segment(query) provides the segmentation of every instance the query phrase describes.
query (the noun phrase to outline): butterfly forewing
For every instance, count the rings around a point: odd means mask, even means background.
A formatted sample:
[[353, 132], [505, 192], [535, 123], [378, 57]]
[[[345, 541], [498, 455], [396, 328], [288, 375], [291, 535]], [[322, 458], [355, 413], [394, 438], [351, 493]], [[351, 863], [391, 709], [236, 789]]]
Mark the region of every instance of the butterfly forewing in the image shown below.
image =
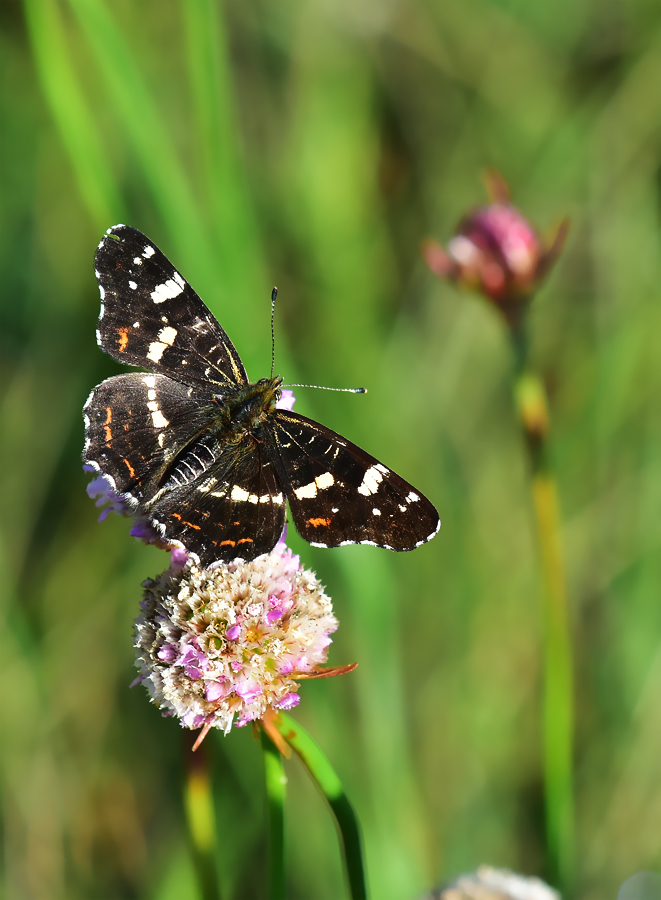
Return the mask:
[[318, 423], [292, 412], [276, 411], [273, 427], [274, 442], [279, 458], [279, 473], [287, 494], [296, 528], [306, 540], [317, 546], [332, 547], [353, 543], [365, 543], [400, 551], [411, 550], [431, 539], [441, 526], [437, 510], [423, 495], [386, 466], [351, 442]]
[[110, 229], [100, 244], [95, 257], [95, 268], [102, 300], [97, 335], [99, 345], [119, 362], [144, 367], [188, 383], [202, 385], [222, 393], [224, 389], [248, 381], [244, 367], [232, 343], [206, 306], [160, 250], [139, 231], [124, 225], [117, 225]]

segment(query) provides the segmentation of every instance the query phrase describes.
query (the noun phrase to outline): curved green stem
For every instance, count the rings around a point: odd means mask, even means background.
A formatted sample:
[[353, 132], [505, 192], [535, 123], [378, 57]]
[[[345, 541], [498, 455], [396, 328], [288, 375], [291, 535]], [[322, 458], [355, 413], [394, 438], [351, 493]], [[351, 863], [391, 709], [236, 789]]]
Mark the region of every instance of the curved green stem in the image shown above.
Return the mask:
[[286, 789], [286, 779], [281, 755], [265, 731], [260, 729], [261, 744], [263, 749], [270, 835], [269, 900], [285, 900], [284, 837], [284, 804]]
[[286, 714], [281, 713], [272, 720], [274, 726], [297, 755], [328, 802], [337, 825], [345, 868], [350, 891], [351, 900], [367, 900], [367, 888], [363, 863], [360, 830], [355, 812], [345, 793], [339, 778], [328, 759], [311, 737], [301, 726]]
[[549, 415], [545, 389], [542, 381], [528, 366], [527, 338], [523, 326], [511, 330], [515, 362], [514, 397], [530, 459], [531, 485], [536, 521], [544, 586], [544, 672], [543, 727], [545, 781], [545, 810], [547, 842], [552, 877], [566, 889], [571, 880], [573, 867], [574, 816], [573, 793], [573, 739], [574, 725], [572, 648], [566, 582], [561, 543], [561, 527], [557, 488], [549, 456]]
[[215, 855], [216, 839], [216, 828], [208, 756], [205, 748], [201, 746], [195, 752], [191, 747], [197, 735], [186, 732], [186, 779], [184, 789], [185, 809], [195, 868], [197, 875], [202, 900], [220, 900], [217, 866]]

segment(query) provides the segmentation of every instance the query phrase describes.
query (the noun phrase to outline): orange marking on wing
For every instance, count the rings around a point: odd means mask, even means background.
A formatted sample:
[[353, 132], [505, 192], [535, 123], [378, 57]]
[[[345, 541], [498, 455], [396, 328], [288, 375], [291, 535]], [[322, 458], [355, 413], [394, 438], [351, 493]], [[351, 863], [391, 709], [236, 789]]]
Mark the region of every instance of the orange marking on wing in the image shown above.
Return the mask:
[[331, 524], [331, 518], [324, 519], [326, 518], [312, 518], [307, 520], [309, 524], [316, 528], [320, 526], [324, 526], [325, 527]]
[[183, 520], [182, 519], [182, 524], [186, 525], [196, 530], [200, 530], [200, 526], [194, 524], [190, 522]]
[[123, 461], [126, 465], [129, 471], [129, 475], [132, 479], [135, 475], [135, 471], [127, 459], [123, 459]]
[[125, 432], [129, 430], [129, 423], [126, 423], [124, 426], [124, 428]]
[[129, 340], [128, 335], [128, 328], [120, 328], [118, 332], [118, 350], [121, 352], [125, 350]]
[[236, 542], [228, 539], [229, 540], [225, 540], [220, 543], [220, 546], [230, 546], [234, 547], [236, 546]]
[[170, 517], [173, 517], [181, 521], [182, 519], [181, 515], [180, 515], [176, 513], [172, 513], [171, 512]]
[[112, 410], [110, 407], [106, 407], [106, 419], [104, 424], [104, 428], [106, 437], [105, 439], [107, 444], [111, 443], [112, 438], [112, 434], [111, 430], [110, 425], [112, 421]]
[[254, 542], [253, 539], [249, 538], [241, 538], [243, 539], [239, 539], [238, 544], [247, 543], [252, 543]]

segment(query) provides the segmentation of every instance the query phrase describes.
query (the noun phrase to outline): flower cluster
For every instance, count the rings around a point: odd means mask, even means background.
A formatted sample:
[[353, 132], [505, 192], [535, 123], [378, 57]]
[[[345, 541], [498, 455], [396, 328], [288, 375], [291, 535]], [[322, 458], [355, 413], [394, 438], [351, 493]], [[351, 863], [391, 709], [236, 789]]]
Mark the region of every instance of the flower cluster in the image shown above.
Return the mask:
[[434, 240], [424, 241], [422, 251], [427, 265], [436, 275], [452, 280], [464, 287], [479, 291], [500, 309], [510, 323], [514, 323], [561, 252], [569, 226], [567, 218], [562, 222], [548, 242], [543, 241], [535, 229], [519, 210], [510, 203], [508, 186], [499, 174], [492, 171], [486, 175], [487, 187], [494, 201], [467, 214], [460, 222], [446, 249]]
[[297, 676], [311, 676], [326, 659], [331, 634], [339, 627], [329, 600], [314, 573], [300, 567], [300, 560], [281, 542], [270, 552], [246, 564], [240, 559], [204, 570], [195, 565], [180, 551], [173, 555], [172, 567], [156, 579], [145, 581], [141, 615], [136, 619], [135, 638], [139, 676], [135, 683], [144, 682], [154, 703], [168, 715], [176, 715], [185, 728], [219, 727], [227, 734], [235, 718], [237, 726], [262, 717], [268, 709], [290, 709], [299, 703]]
[[489, 866], [480, 866], [476, 872], [460, 876], [456, 881], [437, 892], [426, 896], [421, 900], [493, 900], [561, 900], [558, 893], [536, 877], [525, 877], [505, 869], [496, 869]]

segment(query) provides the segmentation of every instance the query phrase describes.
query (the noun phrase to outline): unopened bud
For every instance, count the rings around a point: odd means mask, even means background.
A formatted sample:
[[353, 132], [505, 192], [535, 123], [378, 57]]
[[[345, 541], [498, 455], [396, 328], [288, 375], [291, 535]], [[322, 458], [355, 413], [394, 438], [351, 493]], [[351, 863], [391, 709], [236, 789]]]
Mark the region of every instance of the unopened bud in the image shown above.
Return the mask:
[[422, 246], [423, 256], [429, 268], [440, 277], [449, 278], [464, 287], [479, 291], [501, 310], [510, 324], [515, 323], [537, 288], [561, 252], [569, 226], [569, 220], [564, 218], [549, 241], [544, 241], [523, 214], [509, 202], [509, 191], [505, 182], [497, 172], [489, 172], [486, 177], [488, 189], [494, 200], [491, 204], [477, 208], [465, 216], [460, 222], [446, 249], [434, 240], [426, 240]]

